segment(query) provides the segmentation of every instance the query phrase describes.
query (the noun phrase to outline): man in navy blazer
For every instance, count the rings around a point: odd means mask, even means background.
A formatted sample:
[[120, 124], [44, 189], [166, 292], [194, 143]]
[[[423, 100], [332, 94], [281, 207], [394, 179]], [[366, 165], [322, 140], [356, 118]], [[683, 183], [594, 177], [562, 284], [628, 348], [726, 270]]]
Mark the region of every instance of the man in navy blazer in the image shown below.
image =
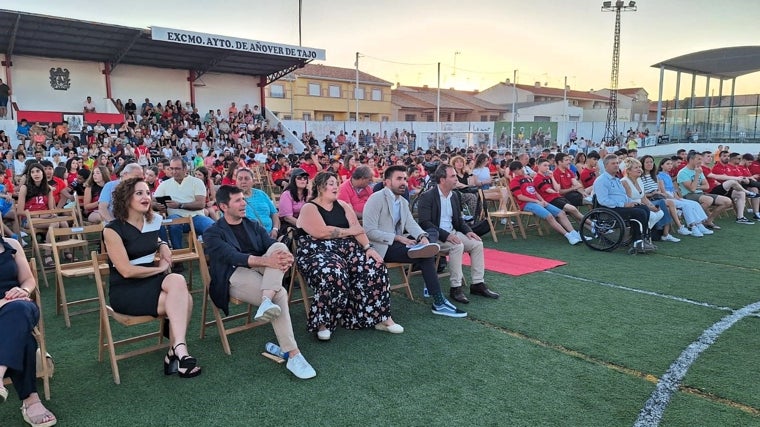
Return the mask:
[[242, 189], [224, 184], [217, 192], [215, 201], [225, 215], [204, 232], [204, 245], [210, 260], [210, 295], [214, 304], [228, 314], [230, 296], [259, 307], [254, 319], [258, 321], [271, 321], [280, 347], [288, 360], [286, 366], [293, 374], [302, 379], [313, 378], [317, 374], [300, 352], [295, 340], [289, 312], [287, 291], [282, 287], [282, 280], [285, 272], [290, 269], [294, 259], [286, 245], [271, 238], [265, 229], [258, 223], [246, 218], [246, 204]]
[[450, 297], [458, 302], [465, 303], [469, 302], [462, 290], [462, 260], [464, 250], [471, 256], [471, 279], [470, 294], [480, 295], [489, 298], [498, 298], [499, 294], [489, 289], [484, 282], [484, 262], [483, 243], [479, 236], [473, 232], [462, 218], [460, 200], [453, 191], [458, 182], [456, 173], [452, 165], [441, 164], [430, 177], [437, 185], [419, 196], [418, 205], [418, 218], [420, 226], [429, 232], [436, 230], [442, 251], [449, 250], [450, 287]]

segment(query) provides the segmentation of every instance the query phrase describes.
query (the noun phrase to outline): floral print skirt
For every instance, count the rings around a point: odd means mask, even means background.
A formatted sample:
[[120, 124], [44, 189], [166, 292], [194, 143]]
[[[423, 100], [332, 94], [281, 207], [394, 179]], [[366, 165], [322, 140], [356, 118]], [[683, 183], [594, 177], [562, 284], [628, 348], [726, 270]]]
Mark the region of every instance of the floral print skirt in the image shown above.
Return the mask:
[[366, 255], [354, 238], [319, 240], [307, 235], [301, 235], [298, 239], [296, 255], [296, 265], [309, 286], [314, 290], [314, 300], [308, 318], [308, 331], [317, 331], [322, 324], [332, 332], [339, 326], [348, 329], [369, 328], [390, 318], [390, 301], [388, 273], [384, 264], [378, 264]]

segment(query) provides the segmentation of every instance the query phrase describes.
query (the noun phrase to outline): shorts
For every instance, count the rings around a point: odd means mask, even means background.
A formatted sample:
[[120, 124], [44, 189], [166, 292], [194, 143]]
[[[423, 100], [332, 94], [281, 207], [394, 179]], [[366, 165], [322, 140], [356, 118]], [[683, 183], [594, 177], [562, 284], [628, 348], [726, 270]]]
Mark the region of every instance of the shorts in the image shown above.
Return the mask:
[[552, 205], [560, 209], [564, 209], [565, 205], [570, 204], [571, 204], [570, 201], [563, 197], [559, 197], [554, 199], [549, 203]]
[[10, 97], [4, 96], [0, 96], [0, 107], [7, 107], [8, 102], [9, 98]]
[[699, 203], [699, 199], [703, 196], [711, 197], [712, 201], [711, 206], [717, 205], [716, 204], [717, 198], [721, 196], [716, 194], [706, 193], [690, 193], [685, 195], [684, 194], [683, 198], [689, 200]]
[[533, 214], [542, 219], [545, 219], [551, 216], [557, 217], [563, 211], [550, 203], [545, 207], [533, 202], [528, 202], [522, 210], [533, 213]]
[[725, 196], [730, 197], [733, 190], [728, 190], [728, 191], [724, 188], [722, 184], [718, 184], [718, 185], [711, 190], [710, 189], [710, 194], [721, 196]]

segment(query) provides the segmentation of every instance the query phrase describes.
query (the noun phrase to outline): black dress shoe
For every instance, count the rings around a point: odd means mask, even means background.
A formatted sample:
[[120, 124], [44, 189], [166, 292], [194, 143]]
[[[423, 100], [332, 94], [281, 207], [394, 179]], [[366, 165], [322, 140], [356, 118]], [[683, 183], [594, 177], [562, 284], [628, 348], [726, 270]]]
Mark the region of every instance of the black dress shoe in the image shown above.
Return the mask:
[[460, 303], [464, 304], [468, 304], [469, 300], [465, 295], [463, 291], [461, 286], [459, 287], [455, 287], [450, 289], [450, 297], [454, 300]]
[[495, 299], [499, 298], [499, 294], [490, 290], [484, 283], [480, 283], [476, 284], [472, 284], [470, 287], [470, 293], [473, 294]]

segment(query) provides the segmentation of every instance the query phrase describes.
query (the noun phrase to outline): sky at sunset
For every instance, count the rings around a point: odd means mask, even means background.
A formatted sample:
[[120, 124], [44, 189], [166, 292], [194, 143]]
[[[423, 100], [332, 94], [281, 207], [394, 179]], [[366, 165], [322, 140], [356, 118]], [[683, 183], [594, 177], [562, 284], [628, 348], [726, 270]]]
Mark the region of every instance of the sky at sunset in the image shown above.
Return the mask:
[[[393, 83], [437, 86], [437, 63], [441, 62], [441, 87], [461, 89], [484, 89], [513, 76], [513, 71], [518, 69], [517, 82], [523, 84], [546, 83], [550, 86], [562, 87], [565, 76], [572, 89], [585, 90], [609, 87], [615, 13], [600, 11], [602, 0], [546, 0], [542, 1], [476, 0], [467, 2], [448, 0], [373, 0], [303, 0], [302, 45], [326, 50], [326, 65], [354, 68], [355, 52], [360, 52], [359, 66], [361, 70]], [[657, 98], [659, 70], [650, 66], [673, 57], [708, 49], [758, 44], [760, 1], [752, 0], [637, 0], [638, 12], [622, 12], [619, 87], [644, 87], [653, 99]], [[298, 45], [298, 0], [256, 1], [232, 0], [205, 2], [195, 0], [129, 1], [101, 0], [96, 10], [92, 2], [83, 0], [53, 1], [3, 0], [1, 8], [134, 27], [148, 28], [153, 25], [286, 44]], [[760, 93], [760, 72], [737, 78], [737, 94]], [[666, 71], [664, 99], [674, 97], [676, 73]], [[691, 83], [689, 78], [682, 78], [681, 97], [687, 96]], [[697, 96], [704, 95], [705, 79], [697, 77]], [[716, 95], [718, 84], [714, 79], [710, 86]], [[730, 84], [724, 83], [724, 96], [730, 92]]]

